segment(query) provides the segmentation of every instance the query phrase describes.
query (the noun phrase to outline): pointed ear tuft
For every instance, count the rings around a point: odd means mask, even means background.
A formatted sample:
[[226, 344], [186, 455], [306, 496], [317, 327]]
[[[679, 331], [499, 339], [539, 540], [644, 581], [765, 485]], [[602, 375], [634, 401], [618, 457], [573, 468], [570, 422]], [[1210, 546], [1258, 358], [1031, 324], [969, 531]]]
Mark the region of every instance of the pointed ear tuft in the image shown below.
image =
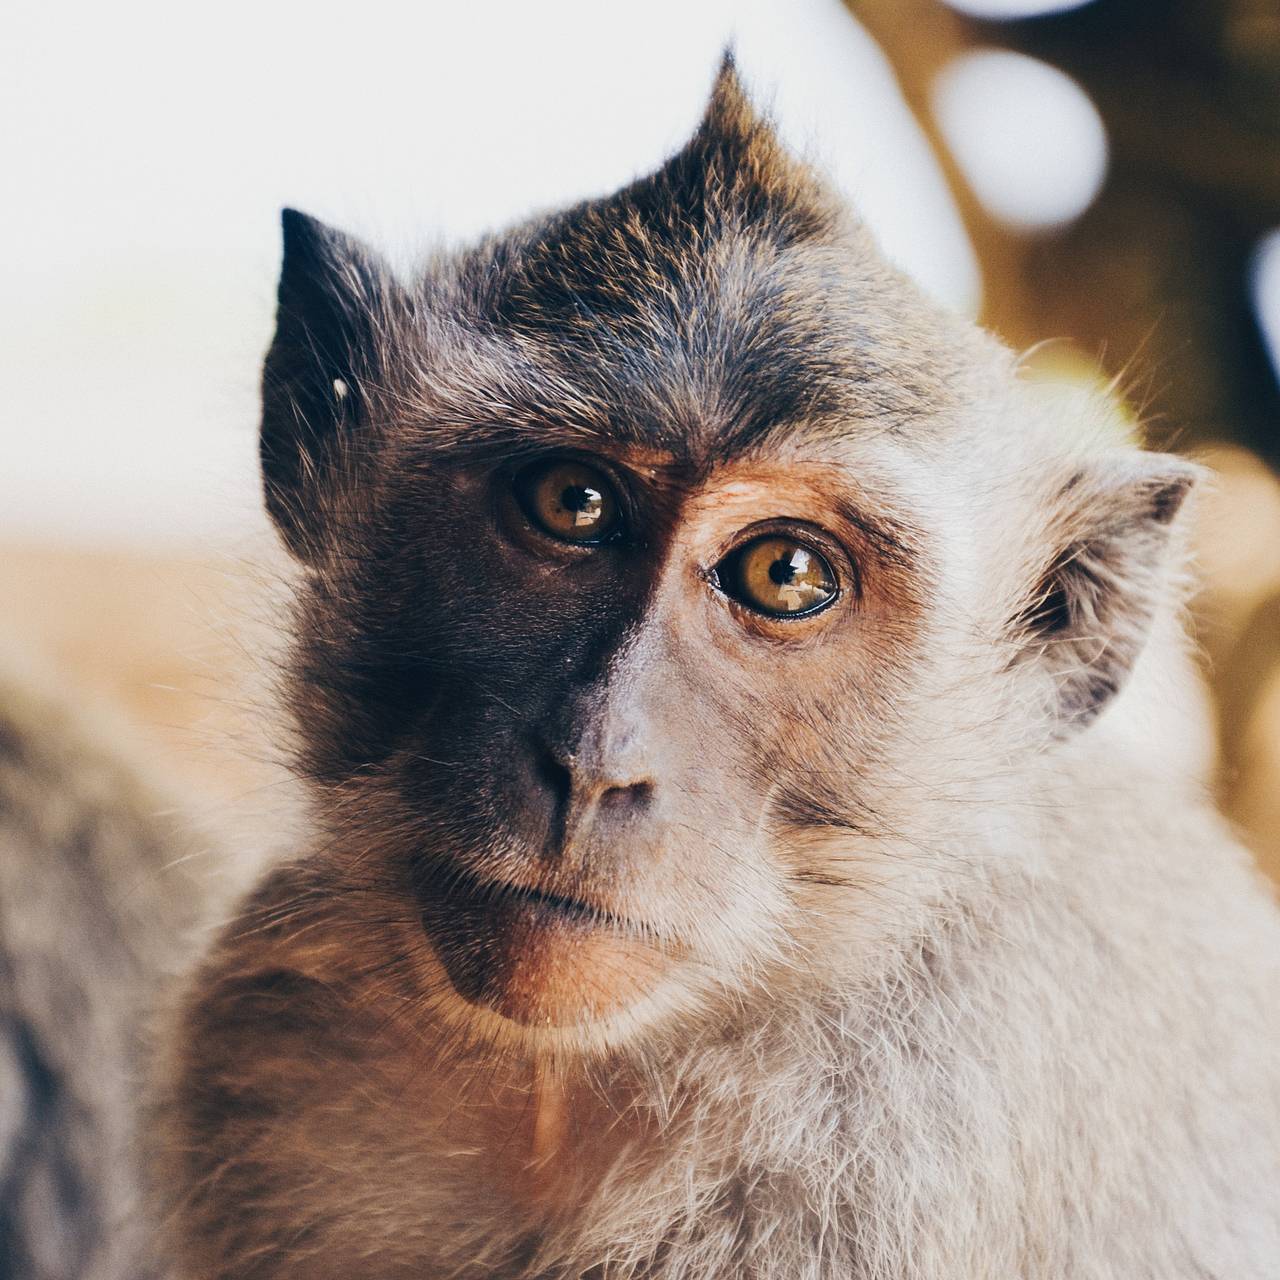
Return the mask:
[[711, 96], [699, 130], [709, 137], [747, 141], [758, 131], [770, 132], [767, 125], [755, 110], [743, 86], [732, 49], [726, 47], [714, 82]]
[[338, 446], [369, 421], [369, 390], [377, 376], [379, 337], [394, 308], [398, 289], [386, 268], [370, 250], [352, 238], [296, 210], [282, 212], [283, 256], [278, 293], [277, 328], [264, 364], [260, 450], [266, 506], [290, 549], [303, 560], [312, 556], [318, 531], [318, 510]]
[[1018, 664], [1032, 663], [1050, 677], [1052, 714], [1062, 727], [1079, 727], [1094, 719], [1126, 681], [1146, 641], [1157, 614], [1175, 595], [1170, 552], [1173, 526], [1189, 492], [1202, 473], [1198, 467], [1174, 456], [1155, 454], [1126, 454], [1101, 460], [1075, 473], [1061, 488], [1049, 534], [1054, 553], [1031, 590], [1029, 601], [1013, 620], [1011, 628], [1019, 647]]
[[766, 229], [784, 241], [820, 236], [830, 231], [840, 205], [813, 171], [791, 154], [779, 139], [770, 121], [756, 109], [743, 85], [731, 51], [725, 51], [702, 122], [688, 143], [657, 175], [665, 207], [683, 210], [693, 220], [728, 218]]

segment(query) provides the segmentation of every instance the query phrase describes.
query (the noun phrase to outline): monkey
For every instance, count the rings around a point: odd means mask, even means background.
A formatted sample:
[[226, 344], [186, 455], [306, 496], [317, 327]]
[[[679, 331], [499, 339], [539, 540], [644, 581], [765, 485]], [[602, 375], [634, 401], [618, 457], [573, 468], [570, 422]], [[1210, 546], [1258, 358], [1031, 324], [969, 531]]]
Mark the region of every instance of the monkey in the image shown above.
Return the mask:
[[24, 654], [5, 652], [0, 677], [0, 1099], [0, 1275], [29, 1280], [158, 1280], [167, 1273], [147, 1212], [137, 1133], [148, 1046], [147, 1019], [200, 933], [200, 923], [217, 910], [221, 898], [188, 869], [187, 861], [211, 851], [210, 836], [185, 814], [180, 790], [153, 776], [142, 749], [107, 709], [96, 709]]
[[881, 258], [858, 218], [815, 167], [786, 150], [726, 59], [697, 131], [660, 169], [622, 188], [433, 258], [408, 280], [356, 238], [286, 210], [277, 327], [264, 364], [261, 457], [266, 506], [298, 569], [285, 691], [295, 769], [310, 793], [312, 834], [254, 887], [176, 999], [156, 1073], [156, 1178], [178, 1274], [186, 1280], [688, 1280], [1263, 1279], [1280, 1271], [1280, 1078], [1275, 1065], [1280, 928], [1273, 896], [1216, 810], [1195, 745], [1203, 723], [1183, 611], [1190, 584], [1186, 514], [1200, 467], [1135, 445], [1106, 397], [1024, 379], [1016, 356], [968, 320], [934, 306]]

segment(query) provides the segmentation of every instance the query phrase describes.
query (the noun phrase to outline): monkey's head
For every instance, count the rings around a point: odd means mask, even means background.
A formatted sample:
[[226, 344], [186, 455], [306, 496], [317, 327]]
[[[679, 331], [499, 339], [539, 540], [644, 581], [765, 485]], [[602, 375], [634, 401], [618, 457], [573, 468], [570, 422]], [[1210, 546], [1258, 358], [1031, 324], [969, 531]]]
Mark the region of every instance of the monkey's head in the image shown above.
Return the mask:
[[663, 169], [615, 194], [527, 224], [401, 282], [365, 247], [301, 214], [286, 213], [278, 329], [265, 366], [262, 450], [267, 506], [303, 571], [290, 690], [305, 771], [331, 837], [316, 855], [334, 896], [349, 901], [353, 941], [434, 1013], [476, 1028], [584, 1045], [614, 1043], [736, 1001], [752, 986], [785, 992], [790, 974], [848, 973], [965, 870], [951, 850], [1026, 785], [1031, 763], [1076, 751], [1130, 671], [1164, 605], [1168, 535], [1194, 470], [1174, 459], [1134, 451], [1098, 429], [1096, 405], [1054, 418], [1017, 379], [1013, 359], [970, 325], [937, 312], [877, 257], [865, 234], [815, 175], [785, 152], [725, 68], [697, 134]]

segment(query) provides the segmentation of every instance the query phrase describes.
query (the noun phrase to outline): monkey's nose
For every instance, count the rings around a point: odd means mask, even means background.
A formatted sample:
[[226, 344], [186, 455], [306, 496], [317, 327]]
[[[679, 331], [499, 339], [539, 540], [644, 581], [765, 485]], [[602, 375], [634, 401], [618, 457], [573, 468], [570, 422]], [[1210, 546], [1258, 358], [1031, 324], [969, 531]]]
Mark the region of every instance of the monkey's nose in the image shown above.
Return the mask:
[[588, 826], [598, 820], [623, 820], [646, 809], [652, 800], [655, 783], [645, 762], [637, 752], [625, 750], [605, 753], [585, 745], [572, 749], [543, 742], [539, 752], [538, 771], [554, 800], [559, 820], [562, 841], [567, 847]]

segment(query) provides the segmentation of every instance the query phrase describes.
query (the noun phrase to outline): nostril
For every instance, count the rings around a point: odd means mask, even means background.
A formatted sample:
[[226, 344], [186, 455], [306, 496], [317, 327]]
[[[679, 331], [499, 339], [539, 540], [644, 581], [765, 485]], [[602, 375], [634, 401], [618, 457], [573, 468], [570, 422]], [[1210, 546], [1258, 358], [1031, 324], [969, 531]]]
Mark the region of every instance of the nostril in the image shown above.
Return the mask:
[[647, 806], [653, 794], [653, 785], [646, 780], [632, 784], [608, 787], [601, 795], [599, 802], [601, 809], [616, 811], [627, 809], [641, 809]]
[[549, 749], [542, 749], [535, 757], [535, 771], [542, 782], [551, 792], [558, 805], [567, 805], [572, 791], [572, 776], [570, 771]]

